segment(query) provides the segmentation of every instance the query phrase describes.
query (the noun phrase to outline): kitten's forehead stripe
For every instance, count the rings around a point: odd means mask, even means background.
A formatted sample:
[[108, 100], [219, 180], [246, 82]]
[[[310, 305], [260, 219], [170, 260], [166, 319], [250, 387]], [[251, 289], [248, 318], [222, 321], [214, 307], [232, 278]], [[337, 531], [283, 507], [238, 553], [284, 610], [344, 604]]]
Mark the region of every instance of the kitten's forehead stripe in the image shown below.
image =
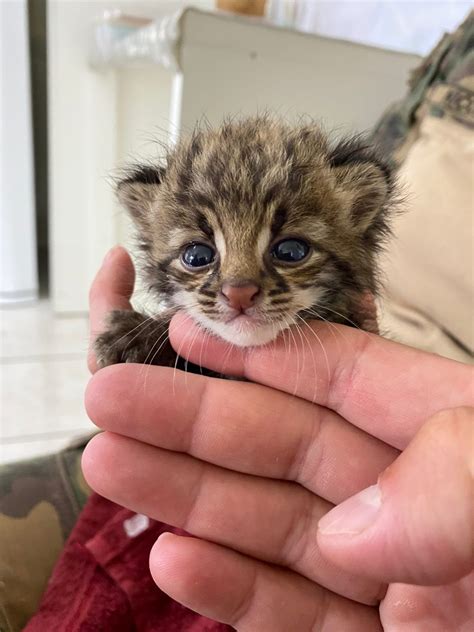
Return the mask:
[[221, 230], [217, 230], [214, 232], [214, 236], [215, 244], [221, 259], [221, 261], [224, 261], [226, 256], [226, 244], [224, 236]]
[[271, 232], [268, 227], [264, 227], [260, 232], [257, 240], [256, 247], [256, 255], [258, 259], [263, 259], [267, 252], [270, 244], [271, 236]]

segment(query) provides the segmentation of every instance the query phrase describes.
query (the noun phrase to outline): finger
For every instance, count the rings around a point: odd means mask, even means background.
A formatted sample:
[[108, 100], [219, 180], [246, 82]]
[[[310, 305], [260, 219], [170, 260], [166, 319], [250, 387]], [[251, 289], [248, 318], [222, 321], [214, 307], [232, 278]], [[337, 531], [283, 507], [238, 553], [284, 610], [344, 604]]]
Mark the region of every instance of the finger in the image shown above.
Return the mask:
[[359, 305], [359, 316], [361, 319], [362, 325], [361, 327], [364, 331], [378, 334], [379, 332], [377, 317], [377, 310], [373, 293], [368, 291], [361, 294]]
[[474, 409], [456, 409], [439, 413], [426, 423], [406, 450], [381, 476], [378, 484], [345, 501], [321, 520], [318, 532], [318, 540], [325, 556], [345, 569], [385, 581], [430, 585], [452, 582], [464, 576], [472, 570], [474, 563], [473, 481], [472, 474], [474, 468], [472, 448], [474, 421]]
[[175, 600], [203, 615], [230, 625], [239, 632], [286, 632], [293, 630], [300, 632], [339, 630], [350, 630], [354, 632], [378, 632], [381, 628], [376, 609], [357, 604], [338, 596], [291, 572], [262, 563], [212, 543], [165, 533], [158, 540], [151, 551], [150, 568], [153, 577], [158, 586]]
[[105, 433], [92, 439], [84, 453], [82, 464], [85, 478], [94, 490], [120, 505], [185, 530], [191, 534], [229, 547], [251, 556], [273, 563], [287, 566], [334, 591], [355, 600], [370, 604], [377, 603], [381, 595], [382, 588], [378, 582], [367, 581], [343, 572], [320, 557], [315, 536], [319, 519], [330, 509], [330, 505], [296, 484], [243, 475], [207, 464], [187, 456], [163, 450], [116, 435]]
[[383, 629], [399, 632], [412, 632], [416, 630], [468, 632], [472, 627], [469, 623], [474, 621], [474, 571], [467, 576], [447, 585], [435, 586], [418, 586], [400, 583], [392, 584], [388, 589], [379, 609]]
[[85, 398], [88, 415], [99, 427], [164, 449], [183, 452], [205, 461], [244, 473], [280, 479], [294, 480], [330, 502], [337, 503], [376, 482], [378, 476], [398, 455], [397, 451], [346, 422], [330, 410], [257, 384], [213, 379], [158, 367], [146, 368], [147, 390], [143, 389], [143, 368], [138, 365], [117, 365], [100, 371], [90, 380]]
[[90, 371], [94, 373], [97, 369], [92, 345], [97, 335], [103, 331], [105, 317], [112, 309], [132, 309], [130, 302], [130, 297], [133, 291], [135, 276], [133, 265], [127, 250], [117, 245], [108, 252], [92, 284], [89, 294], [90, 310], [89, 314], [90, 330], [88, 363]]
[[180, 354], [213, 370], [230, 375], [243, 376], [250, 380], [290, 393], [333, 409], [350, 422], [398, 449], [405, 448], [426, 417], [443, 409], [474, 403], [472, 384], [472, 367], [404, 346], [352, 328], [313, 321], [305, 325], [298, 336], [298, 330], [284, 332], [273, 344], [254, 348], [228, 348], [228, 344], [203, 332], [188, 318], [187, 334], [183, 336], [183, 314], [177, 314], [170, 323], [170, 339], [175, 349], [180, 349]]

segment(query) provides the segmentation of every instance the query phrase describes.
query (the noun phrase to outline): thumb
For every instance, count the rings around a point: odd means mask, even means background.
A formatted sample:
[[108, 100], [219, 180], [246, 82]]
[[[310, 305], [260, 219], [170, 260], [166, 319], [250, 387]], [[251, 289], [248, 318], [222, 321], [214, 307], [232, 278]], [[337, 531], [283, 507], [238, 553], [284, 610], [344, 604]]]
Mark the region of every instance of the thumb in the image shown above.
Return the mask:
[[318, 523], [318, 544], [323, 556], [348, 571], [386, 582], [400, 582], [425, 585], [443, 584], [457, 580], [470, 572], [473, 566], [473, 449], [474, 409], [459, 408], [440, 412], [426, 422], [406, 449], [389, 468], [382, 473], [377, 484], [364, 490], [336, 507]]
[[93, 374], [97, 369], [96, 359], [93, 347], [93, 343], [98, 334], [104, 330], [104, 319], [109, 312], [114, 309], [133, 309], [129, 300], [134, 288], [135, 273], [133, 264], [129, 254], [125, 249], [119, 246], [115, 246], [107, 254], [90, 288], [89, 297], [90, 313], [89, 311], [90, 331], [88, 362], [89, 369]]

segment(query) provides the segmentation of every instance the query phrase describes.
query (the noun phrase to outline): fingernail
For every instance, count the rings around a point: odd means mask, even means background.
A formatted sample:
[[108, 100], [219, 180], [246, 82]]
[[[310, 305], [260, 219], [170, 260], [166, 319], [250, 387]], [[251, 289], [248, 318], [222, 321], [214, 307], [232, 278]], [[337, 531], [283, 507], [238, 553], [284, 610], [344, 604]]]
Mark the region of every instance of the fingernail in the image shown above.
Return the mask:
[[355, 495], [334, 508], [319, 521], [318, 528], [321, 533], [326, 535], [345, 534], [359, 534], [373, 524], [381, 506], [381, 492], [378, 485], [373, 485]]

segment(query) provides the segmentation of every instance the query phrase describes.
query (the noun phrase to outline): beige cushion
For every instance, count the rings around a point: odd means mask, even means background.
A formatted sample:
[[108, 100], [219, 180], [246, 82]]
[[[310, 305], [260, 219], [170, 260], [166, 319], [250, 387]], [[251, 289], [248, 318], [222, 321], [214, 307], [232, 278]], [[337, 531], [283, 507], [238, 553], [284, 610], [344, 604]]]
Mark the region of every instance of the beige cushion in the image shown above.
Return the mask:
[[407, 196], [404, 213], [397, 217], [394, 226], [395, 238], [389, 247], [382, 264], [386, 287], [386, 296], [379, 307], [381, 331], [402, 342], [470, 363], [474, 346], [473, 254], [474, 232], [474, 130], [451, 119], [428, 116], [421, 122], [418, 138], [411, 148], [401, 169], [400, 178]]

